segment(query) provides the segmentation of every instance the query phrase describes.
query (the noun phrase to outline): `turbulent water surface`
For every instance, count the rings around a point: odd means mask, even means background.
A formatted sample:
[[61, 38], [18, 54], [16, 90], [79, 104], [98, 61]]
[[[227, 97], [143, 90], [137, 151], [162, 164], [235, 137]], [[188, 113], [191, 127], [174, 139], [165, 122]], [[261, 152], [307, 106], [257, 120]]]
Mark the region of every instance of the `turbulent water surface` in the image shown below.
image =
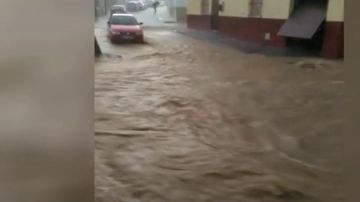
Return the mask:
[[[186, 37], [170, 30], [147, 30], [147, 45], [108, 45], [105, 49], [112, 54], [121, 54], [122, 58], [105, 56], [96, 61], [95, 71], [96, 139], [95, 159], [96, 165], [96, 202], [291, 202], [301, 201], [342, 202], [341, 183], [341, 143], [343, 121], [341, 104], [343, 96], [343, 63], [304, 58], [270, 58], [265, 56], [244, 54], [228, 47]], [[106, 42], [106, 37], [99, 37], [99, 41]]]

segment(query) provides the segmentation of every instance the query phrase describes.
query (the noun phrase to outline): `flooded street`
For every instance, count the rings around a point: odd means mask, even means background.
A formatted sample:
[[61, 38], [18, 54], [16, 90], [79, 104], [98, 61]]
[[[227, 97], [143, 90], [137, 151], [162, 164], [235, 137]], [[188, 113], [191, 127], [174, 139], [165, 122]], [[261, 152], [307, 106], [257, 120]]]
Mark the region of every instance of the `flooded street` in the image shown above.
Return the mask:
[[343, 77], [344, 69], [343, 62], [304, 58], [269, 57], [255, 54], [246, 54], [227, 46], [193, 38], [179, 33], [174, 28], [149, 28], [145, 30], [147, 44], [134, 44], [110, 45], [105, 36], [105, 29], [100, 27], [95, 31], [103, 50], [109, 54], [97, 60], [95, 66], [95, 112], [96, 148], [95, 152], [96, 202], [297, 202], [343, 202], [342, 183], [342, 135], [343, 121], [342, 106], [344, 81]]

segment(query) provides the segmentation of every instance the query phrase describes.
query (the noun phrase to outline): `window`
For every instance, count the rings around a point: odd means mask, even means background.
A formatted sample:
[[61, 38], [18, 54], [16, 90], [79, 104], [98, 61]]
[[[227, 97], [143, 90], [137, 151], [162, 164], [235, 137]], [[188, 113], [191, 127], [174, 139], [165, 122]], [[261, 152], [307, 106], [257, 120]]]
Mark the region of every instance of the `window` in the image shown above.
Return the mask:
[[209, 7], [209, 0], [201, 0], [201, 14], [204, 15], [208, 15], [209, 13], [210, 8]]
[[116, 25], [137, 25], [139, 24], [135, 17], [129, 16], [116, 16], [116, 15], [111, 17], [111, 24]]
[[249, 17], [262, 17], [262, 10], [263, 0], [250, 0], [250, 6]]

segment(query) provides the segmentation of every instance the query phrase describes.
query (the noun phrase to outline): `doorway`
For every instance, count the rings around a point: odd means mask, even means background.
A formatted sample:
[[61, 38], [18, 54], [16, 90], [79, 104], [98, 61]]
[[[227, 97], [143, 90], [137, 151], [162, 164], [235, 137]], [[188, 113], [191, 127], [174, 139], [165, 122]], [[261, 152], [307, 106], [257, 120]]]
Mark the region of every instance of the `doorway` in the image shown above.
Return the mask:
[[294, 0], [291, 14], [289, 18], [280, 31], [280, 32], [285, 38], [285, 42], [288, 49], [294, 51], [302, 51], [304, 52], [318, 55], [321, 52], [325, 35], [326, 16], [327, 6], [328, 0]]
[[311, 39], [306, 39], [290, 37], [286, 37], [285, 43], [286, 43], [287, 48], [291, 49], [292, 50], [297, 50], [302, 51], [300, 50], [306, 51], [310, 53], [311, 52], [316, 55], [320, 53], [322, 49], [325, 33], [325, 22], [322, 22], [322, 23], [319, 28]]

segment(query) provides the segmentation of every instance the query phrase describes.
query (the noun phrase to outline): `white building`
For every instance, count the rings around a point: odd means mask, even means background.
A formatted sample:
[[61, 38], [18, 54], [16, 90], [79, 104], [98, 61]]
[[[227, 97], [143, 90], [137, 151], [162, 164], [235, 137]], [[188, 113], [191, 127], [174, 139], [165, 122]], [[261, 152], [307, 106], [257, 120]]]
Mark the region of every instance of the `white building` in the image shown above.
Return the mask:
[[169, 13], [171, 17], [175, 18], [177, 21], [178, 22], [183, 23], [181, 22], [186, 22], [186, 18], [187, 14], [186, 15], [187, 4], [187, 0], [166, 0], [166, 3], [169, 9]]

